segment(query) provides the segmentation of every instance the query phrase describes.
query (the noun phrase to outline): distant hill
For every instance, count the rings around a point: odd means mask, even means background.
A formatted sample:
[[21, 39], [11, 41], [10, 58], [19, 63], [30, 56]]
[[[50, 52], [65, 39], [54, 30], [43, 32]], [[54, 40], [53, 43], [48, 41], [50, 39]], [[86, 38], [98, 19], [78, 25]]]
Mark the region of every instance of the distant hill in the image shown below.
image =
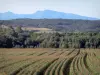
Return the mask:
[[54, 31], [69, 32], [100, 32], [100, 20], [83, 20], [69, 19], [15, 19], [11, 20], [0, 20], [0, 25], [7, 25], [7, 26], [11, 25], [15, 27], [17, 26], [30, 27], [44, 28], [48, 28], [54, 30]]
[[75, 14], [69, 13], [60, 12], [51, 10], [45, 10], [43, 11], [38, 11], [32, 14], [17, 14], [10, 12], [0, 13], [0, 20], [8, 20], [13, 19], [24, 18], [37, 19], [45, 19], [43, 18], [50, 19], [76, 19], [89, 20], [99, 20], [96, 18], [88, 17]]

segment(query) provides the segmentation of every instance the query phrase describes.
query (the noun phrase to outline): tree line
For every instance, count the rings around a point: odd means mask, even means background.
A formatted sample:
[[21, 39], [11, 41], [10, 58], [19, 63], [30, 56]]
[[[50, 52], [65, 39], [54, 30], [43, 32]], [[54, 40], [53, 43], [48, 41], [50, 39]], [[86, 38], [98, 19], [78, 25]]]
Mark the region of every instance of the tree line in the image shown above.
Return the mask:
[[69, 32], [100, 32], [100, 20], [80, 20], [76, 19], [78, 20], [74, 19], [15, 19], [11, 20], [0, 20], [0, 25], [5, 25], [10, 26], [8, 25], [16, 26], [20, 25], [19, 26], [37, 27], [40, 28], [38, 27], [53, 29], [54, 31]]
[[86, 32], [88, 33], [84, 32], [85, 33], [81, 32], [67, 33], [57, 33], [59, 32], [51, 33], [37, 33], [33, 31], [23, 31], [21, 27], [19, 26], [15, 28], [11, 27], [13, 26], [8, 26], [8, 28], [4, 28], [0, 27], [0, 48], [100, 48], [100, 33], [98, 32]]

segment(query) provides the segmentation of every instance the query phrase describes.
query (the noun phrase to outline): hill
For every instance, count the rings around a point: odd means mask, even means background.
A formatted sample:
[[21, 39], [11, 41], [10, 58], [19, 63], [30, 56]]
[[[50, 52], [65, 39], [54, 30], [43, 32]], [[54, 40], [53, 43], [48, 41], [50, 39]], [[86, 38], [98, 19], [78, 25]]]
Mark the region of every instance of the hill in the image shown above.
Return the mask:
[[12, 20], [0, 20], [0, 25], [7, 25], [8, 26], [9, 25], [16, 26], [31, 27], [43, 28], [47, 28], [51, 29], [55, 31], [70, 32], [100, 32], [100, 20], [83, 20], [69, 19], [14, 19]]
[[46, 10], [42, 11], [38, 11], [32, 14], [17, 14], [10, 12], [0, 13], [0, 20], [8, 20], [13, 19], [24, 18], [37, 19], [45, 19], [43, 18], [52, 19], [60, 19], [58, 18], [65, 19], [77, 19], [90, 20], [97, 20], [97, 18], [88, 17], [75, 14], [69, 13], [60, 12], [51, 10]]

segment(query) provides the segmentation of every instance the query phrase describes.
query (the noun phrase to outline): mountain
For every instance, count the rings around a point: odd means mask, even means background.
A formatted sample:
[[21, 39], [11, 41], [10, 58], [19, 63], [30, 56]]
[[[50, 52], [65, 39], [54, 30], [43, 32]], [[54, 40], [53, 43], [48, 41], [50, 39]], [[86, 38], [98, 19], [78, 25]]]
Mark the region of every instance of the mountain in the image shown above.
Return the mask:
[[88, 17], [75, 14], [69, 13], [60, 12], [51, 10], [45, 10], [43, 11], [38, 11], [32, 14], [17, 14], [10, 12], [9, 11], [4, 13], [0, 13], [0, 20], [8, 20], [13, 19], [24, 18], [37, 19], [45, 19], [43, 18], [52, 19], [77, 19], [90, 20], [99, 20], [96, 18]]

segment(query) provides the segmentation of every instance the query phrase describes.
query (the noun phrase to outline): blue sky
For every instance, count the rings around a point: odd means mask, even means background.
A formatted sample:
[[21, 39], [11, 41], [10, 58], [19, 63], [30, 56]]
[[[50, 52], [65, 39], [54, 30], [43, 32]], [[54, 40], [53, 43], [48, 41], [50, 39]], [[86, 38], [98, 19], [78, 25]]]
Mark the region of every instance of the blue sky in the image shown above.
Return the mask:
[[4, 12], [10, 11], [15, 13], [22, 14], [27, 14], [34, 13], [39, 10], [48, 10], [46, 9], [53, 10], [67, 13], [79, 14], [80, 15], [92, 17], [100, 18], [100, 0], [0, 0], [0, 11], [1, 13]]

